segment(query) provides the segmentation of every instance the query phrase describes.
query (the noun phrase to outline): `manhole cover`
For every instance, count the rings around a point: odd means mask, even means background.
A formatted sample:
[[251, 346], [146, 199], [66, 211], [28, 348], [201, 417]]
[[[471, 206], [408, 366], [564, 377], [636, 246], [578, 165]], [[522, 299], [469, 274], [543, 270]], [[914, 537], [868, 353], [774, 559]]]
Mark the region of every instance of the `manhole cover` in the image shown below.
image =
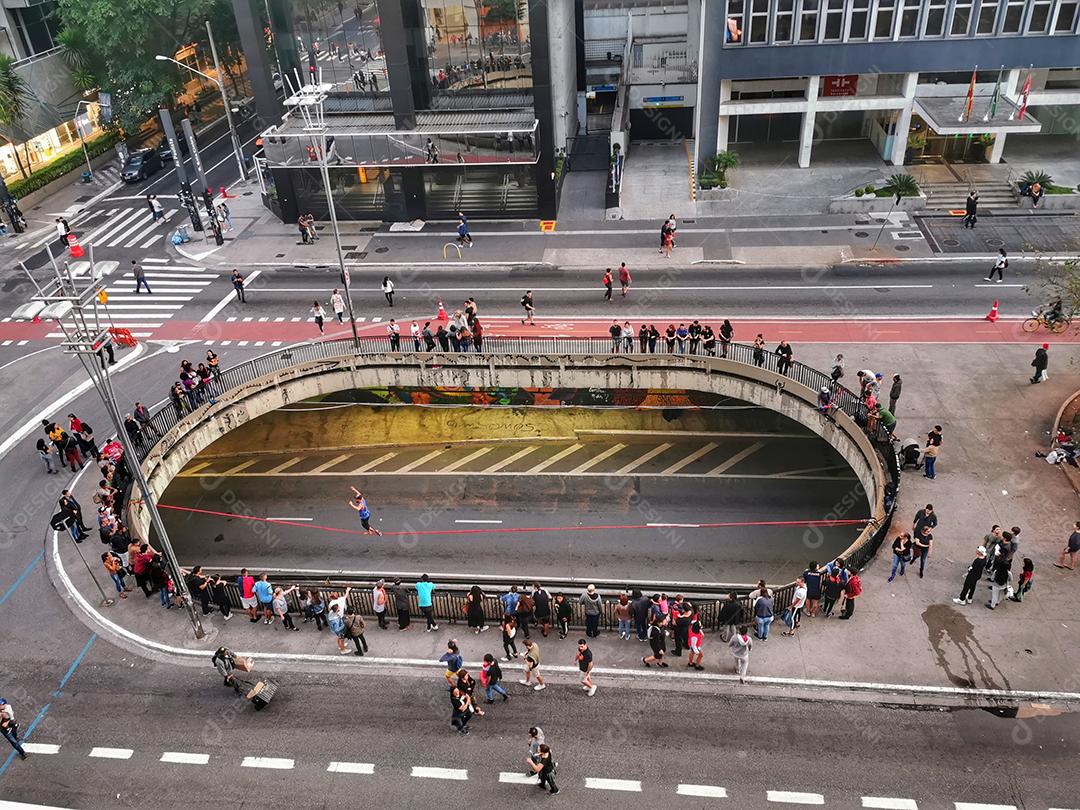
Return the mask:
[[357, 245], [343, 245], [342, 248], [343, 250], [350, 251], [357, 249]]
[[909, 250], [911, 246], [901, 244], [894, 246], [894, 250], [898, 252], [905, 252]]
[[861, 238], [865, 238], [869, 236], [868, 232], [862, 231], [855, 231], [854, 236]]
[[284, 253], [279, 253], [274, 256], [277, 258], [283, 258], [287, 255]]
[[1001, 247], [1005, 244], [1003, 240], [993, 238], [991, 239], [986, 239], [985, 244], [991, 247]]
[[248, 192], [243, 192], [241, 196], [250, 196], [254, 193], [250, 191], [246, 191]]
[[954, 247], [959, 246], [960, 244], [959, 240], [953, 239], [943, 239], [942, 243], [947, 246]]
[[375, 252], [379, 254], [385, 253], [389, 251], [389, 247], [379, 247], [375, 249]]

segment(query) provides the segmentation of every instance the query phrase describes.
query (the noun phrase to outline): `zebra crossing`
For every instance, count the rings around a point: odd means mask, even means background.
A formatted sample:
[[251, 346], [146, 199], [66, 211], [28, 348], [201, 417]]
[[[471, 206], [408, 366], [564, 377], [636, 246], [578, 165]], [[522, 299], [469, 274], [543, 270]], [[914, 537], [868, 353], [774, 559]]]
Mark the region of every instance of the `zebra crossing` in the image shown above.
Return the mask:
[[[148, 206], [102, 209], [80, 212], [67, 218], [70, 227], [84, 247], [92, 245], [96, 248], [146, 249], [163, 240], [169, 230], [178, 208], [166, 208], [163, 221], [155, 222]], [[16, 249], [35, 251], [51, 241], [58, 246], [58, 238], [54, 229], [32, 240], [20, 243]]]
[[[152, 294], [135, 293], [135, 282], [130, 263], [123, 266], [118, 262], [100, 262], [96, 265], [101, 276], [109, 279], [105, 291], [108, 300], [104, 307], [105, 319], [112, 326], [130, 329], [135, 337], [151, 337], [153, 329], [159, 328], [179, 313], [185, 304], [195, 298], [214, 282], [217, 276], [216, 271], [201, 266], [176, 264], [167, 259], [147, 258], [141, 260]], [[77, 276], [88, 271], [89, 262], [78, 262], [72, 265], [72, 272]], [[46, 337], [63, 337], [63, 332], [51, 332]]]

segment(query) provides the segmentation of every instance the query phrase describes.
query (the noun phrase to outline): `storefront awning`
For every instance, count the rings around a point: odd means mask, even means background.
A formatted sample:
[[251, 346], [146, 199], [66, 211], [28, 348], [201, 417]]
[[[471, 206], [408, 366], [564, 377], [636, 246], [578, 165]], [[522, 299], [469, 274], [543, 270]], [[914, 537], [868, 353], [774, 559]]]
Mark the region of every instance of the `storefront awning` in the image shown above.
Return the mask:
[[1002, 98], [998, 101], [996, 115], [990, 116], [991, 96], [975, 96], [970, 116], [964, 117], [968, 96], [959, 96], [920, 96], [915, 99], [914, 110], [938, 135], [964, 135], [1028, 133], [1041, 131], [1041, 124], [1027, 111], [1022, 121], [1019, 117], [1018, 110], [1011, 101]]

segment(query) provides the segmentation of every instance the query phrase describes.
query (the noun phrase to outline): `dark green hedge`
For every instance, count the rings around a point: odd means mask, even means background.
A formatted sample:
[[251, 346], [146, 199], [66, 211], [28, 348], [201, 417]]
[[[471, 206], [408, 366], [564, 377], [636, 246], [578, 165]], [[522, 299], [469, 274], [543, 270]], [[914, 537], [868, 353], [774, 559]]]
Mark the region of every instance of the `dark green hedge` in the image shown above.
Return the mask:
[[[7, 183], [10, 194], [16, 198], [20, 198], [75, 170], [85, 167], [86, 163], [83, 152], [80, 148], [61, 157], [38, 170], [27, 178], [21, 178]], [[109, 132], [87, 141], [87, 150], [91, 159], [104, 153], [113, 147], [117, 140], [117, 134]]]

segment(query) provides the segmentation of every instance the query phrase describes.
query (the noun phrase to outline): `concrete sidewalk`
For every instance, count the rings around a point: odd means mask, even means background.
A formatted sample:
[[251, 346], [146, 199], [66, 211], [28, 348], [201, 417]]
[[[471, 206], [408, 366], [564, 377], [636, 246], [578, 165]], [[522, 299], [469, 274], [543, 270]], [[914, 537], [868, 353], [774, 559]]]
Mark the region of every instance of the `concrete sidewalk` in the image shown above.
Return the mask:
[[[860, 368], [902, 373], [906, 383], [897, 411], [900, 435], [920, 437], [935, 423], [943, 425], [945, 439], [934, 482], [906, 471], [899, 510], [892, 534], [909, 528], [914, 511], [932, 501], [941, 518], [924, 580], [913, 570], [887, 584], [891, 558], [887, 546], [863, 573], [864, 591], [853, 620], [807, 618], [797, 638], [783, 638], [778, 620], [767, 642], [754, 645], [750, 675], [802, 679], [941, 687], [1080, 692], [1080, 624], [1072, 616], [1080, 575], [1053, 566], [1076, 517], [1076, 494], [1062, 473], [1033, 455], [1048, 444], [1047, 432], [1061, 403], [1074, 392], [1080, 347], [1053, 346], [1049, 380], [1038, 386], [1028, 384], [1030, 348], [993, 345], [819, 345], [807, 346], [800, 359], [823, 369], [838, 350], [845, 354], [850, 378]], [[265, 662], [264, 670], [337, 661], [337, 650], [330, 636], [301, 623], [298, 634], [251, 623], [241, 614], [225, 625], [218, 614], [207, 618], [208, 638], [195, 643], [182, 611], [166, 611], [137, 592], [102, 614], [121, 629], [153, 642], [161, 654], [173, 647], [210, 652], [222, 643], [266, 659], [279, 654], [322, 657]], [[992, 523], [1022, 526], [1018, 558], [1031, 557], [1035, 563], [1034, 588], [1021, 604], [1006, 601], [993, 612], [983, 607], [989, 589], [981, 584], [972, 606], [953, 605], [967, 566]], [[458, 637], [468, 663], [502, 649], [497, 628], [476, 637], [459, 621], [430, 634], [415, 622], [409, 632], [379, 631], [369, 616], [371, 655], [399, 667], [437, 659], [447, 638]], [[680, 684], [699, 678], [677, 660], [670, 671], [645, 670], [639, 662], [645, 646], [607, 633], [593, 643], [598, 666], [656, 680], [681, 671]], [[91, 606], [100, 599], [71, 543], [62, 537], [59, 554], [68, 579]], [[541, 640], [545, 665], [573, 667], [574, 642], [582, 631], [573, 629], [570, 638]], [[705, 638], [706, 675], [730, 672], [731, 659], [716, 633]], [[96, 630], [128, 647], [145, 650], [143, 643], [118, 637], [121, 631], [91, 620], [73, 603], [73, 611]], [[97, 559], [101, 550], [90, 540], [84, 547], [95, 573], [108, 585]], [[808, 562], [817, 556], [812, 536], [791, 554]], [[576, 683], [571, 669], [551, 673], [557, 689]], [[270, 556], [248, 563], [253, 571], [275, 565]], [[84, 477], [79, 491], [89, 503], [89, 478]], [[409, 560], [405, 568], [419, 571], [423, 561]], [[509, 666], [508, 680], [516, 680], [517, 672]]]

